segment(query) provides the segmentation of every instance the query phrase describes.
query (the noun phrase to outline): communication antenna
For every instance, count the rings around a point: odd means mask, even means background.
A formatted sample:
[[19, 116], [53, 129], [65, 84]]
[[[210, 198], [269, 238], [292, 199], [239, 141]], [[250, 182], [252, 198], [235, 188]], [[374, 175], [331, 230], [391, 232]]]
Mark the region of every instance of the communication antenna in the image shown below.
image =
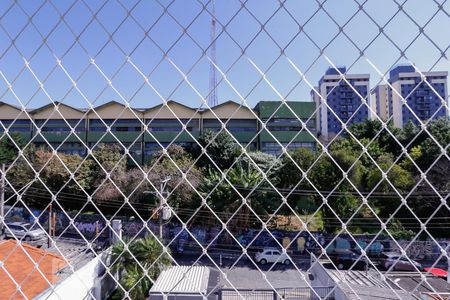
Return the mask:
[[218, 105], [217, 86], [217, 81], [216, 58], [216, 28], [215, 5], [215, 0], [212, 0], [211, 5], [212, 3], [211, 18], [211, 24], [210, 33], [211, 43], [209, 56], [211, 61], [210, 62], [210, 72], [209, 91], [210, 93], [208, 99], [208, 105], [211, 107]]

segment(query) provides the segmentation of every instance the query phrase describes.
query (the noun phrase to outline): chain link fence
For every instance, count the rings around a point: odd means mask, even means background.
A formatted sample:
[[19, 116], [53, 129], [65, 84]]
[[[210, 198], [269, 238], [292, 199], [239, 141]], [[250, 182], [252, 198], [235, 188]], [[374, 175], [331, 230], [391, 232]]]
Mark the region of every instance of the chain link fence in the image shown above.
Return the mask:
[[444, 0], [413, 1], [327, 0], [294, 1], [153, 0], [1, 1], [0, 7], [0, 130], [1, 195], [0, 204], [0, 265], [1, 299], [447, 299], [449, 294], [450, 212], [449, 202], [450, 130], [447, 83], [450, 41], [445, 31], [450, 22], [450, 4]]

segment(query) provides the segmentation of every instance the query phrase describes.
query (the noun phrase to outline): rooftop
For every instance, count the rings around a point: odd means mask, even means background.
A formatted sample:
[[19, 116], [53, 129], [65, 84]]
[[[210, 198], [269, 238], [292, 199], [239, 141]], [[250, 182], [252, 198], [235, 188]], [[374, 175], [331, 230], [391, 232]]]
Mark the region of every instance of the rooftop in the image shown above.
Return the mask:
[[177, 293], [198, 294], [198, 295], [207, 293], [210, 271], [209, 267], [199, 266], [174, 266], [165, 270], [161, 273], [152, 287], [149, 293]]
[[[18, 242], [14, 240], [0, 241], [0, 260], [2, 263], [0, 270], [0, 280], [2, 287], [0, 290], [0, 299], [31, 299], [50, 287], [52, 284], [57, 282], [60, 278], [56, 273], [67, 265], [64, 258], [51, 252], [34, 247], [27, 244]], [[20, 285], [20, 291], [17, 291], [16, 284]], [[38, 265], [35, 270], [35, 263]]]

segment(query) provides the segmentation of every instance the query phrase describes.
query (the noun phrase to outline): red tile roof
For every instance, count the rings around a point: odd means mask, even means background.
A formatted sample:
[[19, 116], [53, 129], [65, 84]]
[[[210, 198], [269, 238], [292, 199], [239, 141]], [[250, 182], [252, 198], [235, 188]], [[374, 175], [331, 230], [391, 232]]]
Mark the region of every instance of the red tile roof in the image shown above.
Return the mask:
[[[24, 299], [23, 294], [30, 300], [50, 287], [50, 283], [56, 283], [59, 279], [56, 273], [67, 265], [62, 257], [41, 249], [29, 245], [25, 243], [20, 243], [14, 240], [0, 241], [0, 260], [1, 264], [0, 271], [0, 280], [1, 284], [0, 293], [0, 299]], [[20, 286], [21, 294], [17, 289], [16, 283]], [[35, 263], [38, 265], [35, 270]]]

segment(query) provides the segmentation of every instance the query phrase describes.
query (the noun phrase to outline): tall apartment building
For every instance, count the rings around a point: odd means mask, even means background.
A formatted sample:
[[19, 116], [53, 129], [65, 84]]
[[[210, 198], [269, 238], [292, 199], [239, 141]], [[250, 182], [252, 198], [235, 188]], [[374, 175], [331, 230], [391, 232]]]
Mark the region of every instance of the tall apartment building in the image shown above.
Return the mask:
[[[111, 101], [92, 110], [74, 108], [62, 103], [50, 104], [37, 109], [25, 111], [4, 102], [0, 102], [0, 138], [5, 130], [20, 133], [25, 141], [31, 141], [37, 146], [51, 146], [64, 153], [77, 154], [83, 156], [87, 154], [87, 147], [91, 149], [101, 143], [111, 143], [120, 144], [127, 148], [131, 156], [139, 163], [144, 163], [151, 159], [153, 154], [172, 143], [185, 146], [194, 145], [204, 131], [217, 131], [223, 128], [222, 123], [240, 144], [247, 145], [247, 149], [264, 151], [270, 153], [277, 154], [282, 151], [277, 141], [285, 145], [290, 149], [301, 147], [316, 149], [315, 138], [316, 129], [315, 106], [313, 102], [287, 102], [289, 107], [279, 101], [262, 101], [253, 109], [229, 101], [213, 107], [209, 110], [192, 108], [171, 100], [165, 105], [161, 104], [147, 109], [140, 109], [127, 107], [115, 101]], [[304, 130], [298, 118], [307, 122], [309, 131]], [[264, 131], [258, 118], [268, 123]]]
[[414, 67], [410, 65], [401, 65], [391, 69], [389, 81], [392, 87], [388, 89], [387, 97], [388, 107], [388, 114], [393, 120], [394, 126], [401, 127], [410, 120], [418, 125], [419, 120], [423, 121], [440, 118], [449, 115], [446, 109], [443, 105], [447, 100], [447, 80], [448, 72], [439, 71], [437, 72], [423, 72], [424, 77], [423, 79], [421, 73], [415, 71]]
[[[320, 80], [317, 88], [311, 92], [314, 101], [318, 107], [317, 117], [321, 136], [326, 140], [330, 139], [341, 131], [342, 127], [341, 121], [348, 124], [358, 123], [361, 122], [369, 117], [369, 110], [367, 105], [370, 105], [369, 96], [369, 74], [346, 74], [346, 67], [341, 67], [336, 70], [335, 68], [329, 68]], [[361, 104], [365, 102], [368, 104]]]
[[[373, 89], [371, 93], [371, 103], [375, 104], [374, 105], [374, 110], [381, 120], [385, 121], [388, 119], [389, 115], [388, 94], [388, 85], [386, 84], [380, 84]], [[375, 120], [375, 117], [371, 118]]]

